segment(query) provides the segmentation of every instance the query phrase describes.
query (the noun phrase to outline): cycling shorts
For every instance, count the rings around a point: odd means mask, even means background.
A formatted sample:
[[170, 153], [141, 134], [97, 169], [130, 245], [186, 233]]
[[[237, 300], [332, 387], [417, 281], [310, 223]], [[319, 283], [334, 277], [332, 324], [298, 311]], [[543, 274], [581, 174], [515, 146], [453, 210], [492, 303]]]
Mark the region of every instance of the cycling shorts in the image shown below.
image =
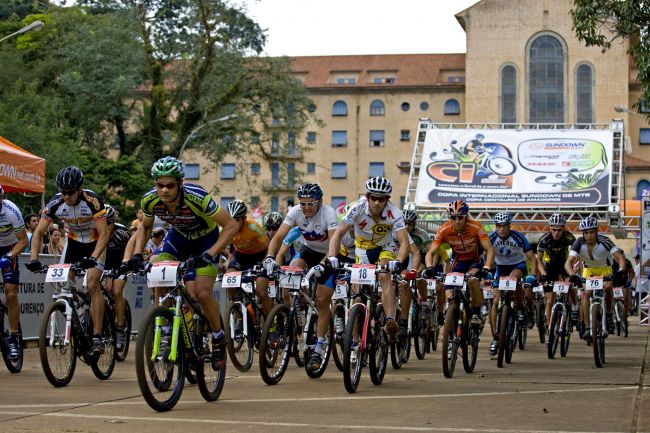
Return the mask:
[[[62, 255], [62, 262], [68, 264], [72, 264], [80, 262], [82, 259], [91, 257], [94, 251], [97, 242], [84, 243], [73, 240], [69, 237], [67, 240], [65, 249]], [[105, 249], [97, 259], [97, 264], [96, 268], [103, 271], [106, 258], [106, 253]]]
[[[2, 274], [4, 283], [10, 284], [14, 284], [18, 285], [19, 281], [20, 273], [19, 260], [18, 256], [12, 256], [11, 259], [12, 266], [6, 270], [2, 268]], [[0, 247], [0, 257], [4, 256], [12, 250], [14, 245]]]
[[393, 241], [388, 244], [370, 249], [355, 248], [356, 263], [365, 264], [376, 264], [385, 259], [390, 260], [396, 260], [397, 246]]
[[[215, 244], [219, 236], [219, 231], [215, 230], [202, 237], [190, 240], [184, 237], [173, 226], [166, 236], [159, 254], [154, 258], [155, 262], [166, 261], [185, 261], [191, 256], [201, 255]], [[196, 269], [196, 276], [206, 276], [216, 279], [217, 273], [217, 268], [214, 264]], [[194, 279], [190, 276], [187, 276], [187, 280]]]
[[583, 273], [583, 277], [586, 278], [593, 276], [600, 276], [604, 277], [606, 276], [610, 276], [614, 273], [611, 266], [604, 266], [602, 267], [596, 267], [584, 268]]
[[496, 265], [496, 272], [494, 277], [496, 281], [501, 276], [509, 276], [511, 272], [515, 269], [520, 269], [525, 277], [527, 270], [526, 261], [511, 265]]
[[475, 260], [477, 259], [473, 259], [469, 260], [458, 261], [452, 260], [450, 268], [450, 272], [466, 273], [472, 269], [475, 268], [480, 270], [484, 266], [484, 261], [481, 259]]
[[232, 257], [227, 266], [228, 269], [234, 269], [238, 271], [246, 271], [253, 268], [256, 265], [262, 262], [266, 256], [266, 250], [261, 252], [249, 254], [239, 252], [235, 251]]

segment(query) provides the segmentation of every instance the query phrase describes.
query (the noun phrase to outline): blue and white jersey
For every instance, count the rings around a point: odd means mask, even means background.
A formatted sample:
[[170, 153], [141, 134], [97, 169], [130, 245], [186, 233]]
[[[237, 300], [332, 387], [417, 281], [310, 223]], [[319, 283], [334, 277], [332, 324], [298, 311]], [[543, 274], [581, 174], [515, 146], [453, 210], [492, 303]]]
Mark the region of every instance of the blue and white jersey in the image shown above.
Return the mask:
[[25, 231], [24, 221], [21, 213], [17, 206], [10, 200], [4, 199], [2, 203], [2, 207], [0, 211], [0, 246], [2, 247], [16, 244], [18, 240], [16, 233], [23, 232]]
[[309, 218], [305, 217], [299, 205], [292, 207], [287, 214], [283, 223], [299, 229], [305, 241], [305, 245], [314, 251], [321, 253], [327, 253], [329, 246], [329, 230], [335, 230], [338, 226], [338, 221], [336, 212], [330, 205], [322, 204], [320, 209], [313, 217]]
[[526, 253], [532, 249], [526, 237], [519, 232], [511, 229], [508, 238], [503, 239], [499, 237], [496, 231], [490, 233], [489, 238], [496, 252], [495, 261], [497, 265], [513, 265], [527, 261], [526, 260]]

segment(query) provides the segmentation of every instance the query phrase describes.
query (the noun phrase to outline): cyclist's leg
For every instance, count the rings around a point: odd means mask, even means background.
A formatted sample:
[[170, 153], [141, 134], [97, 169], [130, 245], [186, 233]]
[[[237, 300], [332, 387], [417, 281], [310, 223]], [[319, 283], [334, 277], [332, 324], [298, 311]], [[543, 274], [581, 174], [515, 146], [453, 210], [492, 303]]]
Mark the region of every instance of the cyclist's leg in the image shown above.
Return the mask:
[[120, 279], [122, 278], [112, 280], [112, 289], [114, 301], [115, 302], [116, 320], [117, 326], [121, 327], [125, 326], [125, 315], [126, 303], [125, 299], [123, 295], [124, 288], [126, 284], [126, 279]]
[[[11, 258], [11, 268], [3, 270], [2, 275], [4, 283], [5, 300], [8, 310], [8, 317], [10, 332], [15, 333], [19, 332], [20, 312], [20, 306], [18, 300], [19, 276], [20, 278], [19, 263], [19, 259], [15, 256]], [[12, 250], [13, 244], [5, 247], [0, 247], [0, 255], [3, 255]]]
[[95, 335], [101, 335], [103, 322], [104, 308], [104, 300], [100, 290], [100, 281], [102, 270], [98, 268], [87, 269], [86, 277], [88, 290], [91, 300], [90, 313], [93, 323]]

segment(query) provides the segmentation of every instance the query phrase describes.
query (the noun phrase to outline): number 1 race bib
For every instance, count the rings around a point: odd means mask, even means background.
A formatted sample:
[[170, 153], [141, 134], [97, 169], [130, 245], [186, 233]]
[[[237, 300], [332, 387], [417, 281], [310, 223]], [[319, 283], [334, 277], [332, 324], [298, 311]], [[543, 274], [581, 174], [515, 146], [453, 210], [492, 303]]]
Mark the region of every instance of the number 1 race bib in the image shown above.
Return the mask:
[[177, 273], [179, 262], [177, 261], [162, 261], [152, 264], [150, 271], [147, 274], [147, 284], [149, 288], [160, 287], [174, 287], [177, 282]]
[[55, 265], [49, 265], [46, 276], [45, 281], [55, 283], [67, 282], [71, 264], [57, 264]]

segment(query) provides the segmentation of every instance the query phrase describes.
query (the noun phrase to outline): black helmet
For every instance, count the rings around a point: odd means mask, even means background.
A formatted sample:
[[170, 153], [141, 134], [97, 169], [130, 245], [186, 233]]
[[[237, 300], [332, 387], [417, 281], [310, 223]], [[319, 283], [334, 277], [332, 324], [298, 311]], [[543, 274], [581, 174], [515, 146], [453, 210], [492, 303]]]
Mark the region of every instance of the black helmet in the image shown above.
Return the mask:
[[300, 186], [297, 192], [297, 198], [312, 198], [318, 200], [322, 199], [323, 193], [321, 187], [317, 184], [305, 183]]
[[83, 181], [83, 174], [81, 170], [77, 167], [73, 166], [68, 166], [60, 171], [57, 175], [56, 180], [56, 186], [59, 191], [74, 190], [81, 188]]
[[271, 212], [266, 214], [263, 219], [263, 223], [264, 227], [268, 230], [277, 230], [283, 222], [283, 216], [278, 212]]
[[116, 212], [114, 208], [110, 205], [109, 204], [105, 204], [106, 218], [107, 224], [113, 224], [115, 221]]

